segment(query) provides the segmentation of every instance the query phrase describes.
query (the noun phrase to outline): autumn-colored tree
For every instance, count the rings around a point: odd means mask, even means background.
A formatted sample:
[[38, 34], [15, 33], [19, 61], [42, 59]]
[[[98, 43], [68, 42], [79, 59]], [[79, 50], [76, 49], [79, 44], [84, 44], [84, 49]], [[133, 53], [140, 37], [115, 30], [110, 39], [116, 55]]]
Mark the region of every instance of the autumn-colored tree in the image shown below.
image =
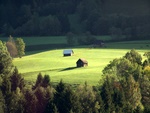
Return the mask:
[[8, 41], [6, 43], [7, 49], [10, 54], [11, 57], [13, 58], [17, 56], [18, 52], [16, 46], [15, 41], [11, 35], [10, 34]]
[[11, 57], [13, 58], [17, 56], [18, 52], [15, 44], [11, 42], [7, 41], [9, 42], [6, 42], [7, 49], [10, 54]]

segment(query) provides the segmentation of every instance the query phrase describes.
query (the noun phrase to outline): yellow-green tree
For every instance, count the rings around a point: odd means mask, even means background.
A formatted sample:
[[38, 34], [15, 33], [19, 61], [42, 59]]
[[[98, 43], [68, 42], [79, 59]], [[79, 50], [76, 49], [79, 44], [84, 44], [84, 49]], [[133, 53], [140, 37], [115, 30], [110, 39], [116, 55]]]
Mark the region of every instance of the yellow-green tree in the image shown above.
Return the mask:
[[24, 54], [25, 56], [25, 44], [22, 38], [17, 38], [16, 41], [15, 41], [18, 53], [18, 57], [20, 57], [21, 58]]

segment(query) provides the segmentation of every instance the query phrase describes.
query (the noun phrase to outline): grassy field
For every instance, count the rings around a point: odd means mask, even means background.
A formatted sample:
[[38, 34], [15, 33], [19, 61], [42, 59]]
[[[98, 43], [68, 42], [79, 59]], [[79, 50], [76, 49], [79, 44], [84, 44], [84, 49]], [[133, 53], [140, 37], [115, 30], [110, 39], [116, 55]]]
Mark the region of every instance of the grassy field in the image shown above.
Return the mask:
[[[33, 82], [35, 81], [38, 74], [40, 71], [44, 76], [45, 74], [50, 75], [51, 81], [55, 83], [60, 81], [62, 78], [65, 83], [74, 84], [83, 84], [86, 80], [88, 84], [93, 85], [97, 85], [102, 76], [102, 71], [105, 66], [112, 60], [115, 58], [119, 58], [123, 56], [127, 52], [133, 49], [137, 50], [142, 56], [144, 52], [150, 50], [150, 41], [137, 41], [135, 42], [124, 42], [108, 43], [106, 44], [106, 48], [100, 48], [80, 47], [72, 48], [75, 54], [73, 56], [67, 57], [63, 57], [63, 49], [49, 50], [42, 52], [36, 53], [29, 55], [25, 56], [22, 58], [15, 58], [13, 62], [14, 62], [14, 65], [18, 67], [19, 72], [23, 75], [25, 80], [29, 82]], [[87, 60], [88, 62], [88, 67], [78, 68], [76, 68], [76, 62], [79, 58], [83, 58]]]
[[[26, 56], [20, 59], [21, 58], [15, 58], [13, 61], [14, 65], [17, 66], [17, 67], [19, 71], [23, 76], [26, 81], [30, 83], [35, 82], [37, 76], [40, 71], [43, 75], [47, 74], [50, 75], [51, 81], [52, 82], [56, 83], [60, 81], [62, 78], [65, 83], [74, 84], [83, 84], [86, 80], [88, 84], [93, 85], [97, 85], [99, 81], [102, 77], [102, 71], [105, 66], [112, 60], [115, 58], [119, 58], [123, 56], [127, 52], [133, 49], [137, 50], [142, 56], [144, 52], [145, 52], [150, 50], [150, 40], [138, 41], [123, 42], [119, 42], [105, 43], [105, 47], [101, 48], [91, 48], [91, 46], [77, 46], [72, 48], [75, 54], [73, 56], [69, 57], [63, 57], [63, 50], [68, 48], [61, 47], [63, 48], [61, 48], [56, 45], [67, 44], [65, 36], [52, 36], [48, 37], [22, 37], [27, 46], [36, 51], [26, 51]], [[76, 62], [79, 58], [83, 58], [87, 60], [88, 62], [88, 67], [80, 68], [76, 68]], [[95, 38], [105, 40], [110, 40], [111, 36], [98, 36]], [[0, 38], [3, 42], [8, 40], [8, 38], [4, 38]], [[44, 48], [40, 48], [44, 46], [46, 47]]]

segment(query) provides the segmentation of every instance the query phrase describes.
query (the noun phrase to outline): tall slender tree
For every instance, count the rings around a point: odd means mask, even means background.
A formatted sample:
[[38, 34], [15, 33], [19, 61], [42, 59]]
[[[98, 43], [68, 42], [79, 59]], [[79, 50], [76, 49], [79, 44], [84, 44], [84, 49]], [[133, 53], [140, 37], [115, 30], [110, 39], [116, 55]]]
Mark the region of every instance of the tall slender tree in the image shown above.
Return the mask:
[[24, 54], [25, 56], [25, 44], [22, 38], [17, 38], [15, 42], [16, 43], [16, 47], [18, 52], [18, 56], [21, 58]]

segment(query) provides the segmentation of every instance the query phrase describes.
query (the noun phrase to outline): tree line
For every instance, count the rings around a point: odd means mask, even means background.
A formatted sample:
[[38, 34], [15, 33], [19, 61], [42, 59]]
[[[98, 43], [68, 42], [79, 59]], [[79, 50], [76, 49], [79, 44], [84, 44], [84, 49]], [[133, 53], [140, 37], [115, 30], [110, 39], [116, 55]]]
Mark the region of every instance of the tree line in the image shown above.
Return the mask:
[[[143, 39], [147, 39], [150, 35], [149, 28], [150, 30], [150, 23], [149, 21], [150, 17], [149, 13], [145, 13], [150, 11], [148, 7], [143, 8], [140, 6], [150, 4], [148, 0], [140, 0], [136, 1], [136, 3], [132, 0], [132, 2], [128, 0], [126, 1], [123, 9], [117, 5], [119, 1], [113, 2], [110, 0], [53, 0], [49, 0], [51, 1], [45, 0], [44, 2], [41, 0], [28, 0], [24, 1], [14, 0], [12, 1], [8, 0], [4, 0], [6, 1], [0, 0], [0, 18], [1, 16], [0, 25], [1, 27], [0, 32], [5, 36], [11, 35], [16, 36], [38, 36], [61, 35], [66, 35], [66, 33], [71, 32], [78, 34], [78, 32], [72, 29], [72, 19], [69, 18], [70, 15], [76, 15], [75, 18], [79, 17], [78, 24], [82, 25], [82, 32], [89, 32], [93, 35], [111, 35], [114, 40], [128, 40]], [[114, 4], [111, 6], [112, 2]], [[116, 12], [116, 8], [118, 8]]]
[[1, 112], [8, 113], [149, 113], [150, 111], [150, 106], [149, 108], [150, 100], [150, 52], [144, 52], [145, 59], [142, 63], [142, 57], [136, 50], [132, 50], [126, 53], [123, 57], [116, 59], [112, 60], [103, 70], [102, 78], [97, 86], [90, 86], [86, 81], [83, 85], [81, 84], [74, 88], [70, 85], [64, 83], [62, 79], [58, 84], [54, 85], [51, 81], [49, 75], [42, 75], [40, 72], [37, 76], [35, 83], [29, 85], [24, 79], [21, 74], [18, 70], [13, 64], [13, 60], [8, 51], [6, 45], [2, 42], [0, 42], [0, 108]]

